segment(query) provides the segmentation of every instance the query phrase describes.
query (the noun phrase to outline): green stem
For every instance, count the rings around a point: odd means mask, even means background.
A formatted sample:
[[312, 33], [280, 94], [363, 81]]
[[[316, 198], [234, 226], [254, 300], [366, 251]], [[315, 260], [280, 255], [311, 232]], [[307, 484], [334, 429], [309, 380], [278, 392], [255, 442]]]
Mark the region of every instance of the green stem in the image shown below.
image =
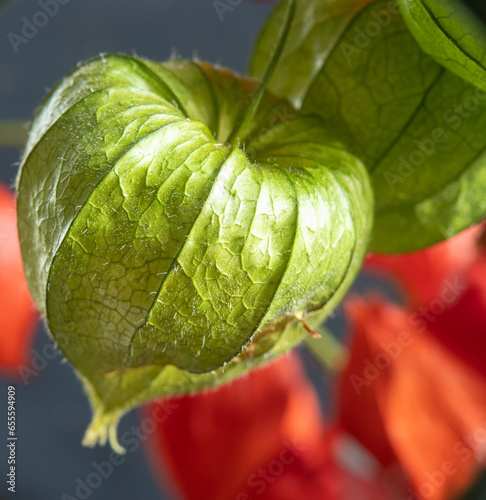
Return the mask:
[[14, 120], [10, 121], [9, 120], [5, 121], [0, 121], [0, 148], [14, 148], [18, 149], [22, 148], [25, 144], [27, 137], [27, 130], [25, 126], [25, 121], [18, 120]]
[[236, 146], [246, 134], [257, 112], [266, 88], [273, 74], [282, 54], [294, 18], [297, 2], [297, 0], [288, 0], [288, 5], [282, 29], [277, 46], [267, 67], [264, 75], [253, 96], [252, 100], [239, 125], [231, 135], [229, 142], [232, 147]]
[[347, 362], [349, 354], [347, 349], [328, 331], [320, 327], [319, 332], [322, 336], [318, 338], [307, 337], [305, 341], [307, 347], [312, 355], [313, 355], [326, 371], [337, 373], [343, 370]]

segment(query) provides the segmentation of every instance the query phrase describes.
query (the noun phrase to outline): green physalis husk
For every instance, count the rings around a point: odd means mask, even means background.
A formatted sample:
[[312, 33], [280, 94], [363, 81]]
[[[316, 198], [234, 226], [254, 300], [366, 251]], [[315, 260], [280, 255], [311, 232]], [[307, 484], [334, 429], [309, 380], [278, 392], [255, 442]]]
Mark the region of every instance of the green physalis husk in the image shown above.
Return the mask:
[[315, 327], [339, 301], [359, 269], [367, 245], [372, 217], [372, 199], [366, 170], [358, 160], [327, 139], [320, 117], [299, 115], [285, 102], [266, 93], [252, 122], [242, 137], [235, 136], [257, 84], [205, 63], [175, 60], [162, 64], [123, 55], [105, 55], [84, 63], [62, 80], [48, 96], [34, 119], [18, 180], [18, 220], [23, 259], [29, 286], [54, 338], [82, 379], [96, 415], [84, 441], [88, 445], [110, 438], [117, 450], [115, 431], [119, 417], [132, 406], [161, 395], [189, 392], [215, 386], [276, 357], [297, 344], [305, 334], [302, 320]]
[[[369, 172], [375, 200], [374, 224], [369, 250], [378, 253], [397, 254], [419, 250], [449, 238], [486, 217], [486, 57], [486, 29], [460, 0], [306, 0], [298, 3], [285, 48], [267, 87], [277, 95], [288, 98], [301, 113], [315, 113], [321, 117], [328, 133], [364, 162]], [[251, 59], [250, 74], [259, 79], [264, 75], [273, 52], [289, 0], [285, 0], [278, 4], [260, 33]]]

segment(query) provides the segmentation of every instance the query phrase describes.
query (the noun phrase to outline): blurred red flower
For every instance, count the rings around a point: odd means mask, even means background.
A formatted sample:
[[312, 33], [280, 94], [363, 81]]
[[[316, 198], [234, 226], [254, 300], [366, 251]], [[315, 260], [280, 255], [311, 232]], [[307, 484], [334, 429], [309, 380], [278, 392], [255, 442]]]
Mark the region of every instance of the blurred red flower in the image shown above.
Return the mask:
[[366, 302], [357, 298], [348, 302], [347, 311], [353, 322], [355, 335], [349, 363], [342, 375], [340, 383], [340, 422], [354, 435], [385, 465], [400, 464], [411, 479], [416, 496], [421, 499], [447, 499], [464, 490], [472, 481], [486, 455], [486, 381], [480, 374], [457, 357], [426, 332], [422, 332], [410, 326], [409, 312], [397, 306], [377, 300]]
[[395, 280], [402, 288], [413, 306], [419, 306], [427, 304], [441, 296], [444, 292], [447, 296], [447, 286], [449, 282], [451, 289], [476, 260], [481, 252], [478, 240], [485, 228], [485, 224], [478, 224], [441, 243], [432, 246], [424, 250], [407, 254], [399, 255], [368, 254], [365, 264], [364, 269], [368, 271], [388, 276]]
[[393, 275], [411, 295], [413, 307], [406, 309], [376, 298], [366, 301], [354, 298], [347, 303], [346, 311], [353, 324], [353, 341], [349, 363], [341, 377], [339, 391], [340, 420], [343, 426], [356, 437], [387, 467], [397, 463], [405, 470], [412, 482], [411, 498], [439, 500], [453, 498], [469, 486], [486, 458], [486, 340], [486, 258], [479, 240], [484, 226], [477, 226], [444, 243], [414, 254], [391, 257], [373, 257], [369, 260], [375, 268], [385, 269]]
[[[483, 228], [477, 226], [444, 243], [414, 254], [394, 257], [372, 256], [367, 265], [394, 275], [411, 296], [411, 307], [407, 309], [379, 300], [352, 299], [345, 307], [355, 329], [348, 366], [341, 375], [338, 390], [339, 416], [337, 426], [327, 430], [318, 416], [317, 401], [294, 355], [212, 392], [174, 399], [179, 406], [176, 415], [158, 426], [151, 450], [159, 475], [165, 466], [185, 499], [285, 500], [297, 498], [342, 500], [350, 498], [397, 499], [401, 497], [442, 500], [454, 498], [472, 483], [486, 457], [486, 389], [483, 362], [486, 345], [479, 333], [486, 331], [486, 260], [478, 241]], [[385, 470], [364, 478], [356, 476], [340, 458], [351, 455], [341, 451], [347, 432], [356, 437], [379, 461]], [[280, 455], [286, 449], [283, 443], [300, 443], [293, 448], [300, 451], [289, 464], [283, 464]], [[384, 473], [393, 486], [384, 487]], [[465, 315], [468, 332], [461, 330]], [[366, 469], [362, 462], [356, 469]]]
[[[386, 498], [376, 477], [368, 478], [359, 477], [335, 459], [336, 451], [342, 444], [340, 431], [326, 431], [320, 413], [316, 394], [305, 376], [299, 358], [294, 353], [212, 392], [170, 399], [176, 410], [166, 421], [158, 424], [155, 438], [149, 444], [155, 474], [160, 477], [162, 471], [167, 470], [184, 498], [188, 500], [248, 500], [256, 498], [263, 500], [294, 500], [301, 497], [310, 500], [346, 500], [353, 498], [380, 500]], [[153, 413], [156, 403], [149, 408], [149, 413]]]
[[28, 362], [28, 354], [37, 319], [37, 313], [25, 280], [17, 232], [15, 195], [7, 188], [0, 183], [0, 321], [0, 370], [10, 375], [18, 375], [18, 366]]

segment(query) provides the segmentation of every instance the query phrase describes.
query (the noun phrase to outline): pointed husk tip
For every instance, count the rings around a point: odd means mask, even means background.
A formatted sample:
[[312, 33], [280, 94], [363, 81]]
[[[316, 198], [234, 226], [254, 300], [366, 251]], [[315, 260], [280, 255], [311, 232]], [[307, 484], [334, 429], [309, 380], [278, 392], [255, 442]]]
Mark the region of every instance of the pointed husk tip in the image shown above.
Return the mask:
[[105, 413], [102, 411], [96, 411], [90, 424], [86, 431], [82, 441], [83, 446], [92, 447], [99, 445], [104, 445], [108, 442], [114, 451], [119, 454], [126, 454], [126, 449], [118, 442], [117, 433], [118, 423], [124, 412]]

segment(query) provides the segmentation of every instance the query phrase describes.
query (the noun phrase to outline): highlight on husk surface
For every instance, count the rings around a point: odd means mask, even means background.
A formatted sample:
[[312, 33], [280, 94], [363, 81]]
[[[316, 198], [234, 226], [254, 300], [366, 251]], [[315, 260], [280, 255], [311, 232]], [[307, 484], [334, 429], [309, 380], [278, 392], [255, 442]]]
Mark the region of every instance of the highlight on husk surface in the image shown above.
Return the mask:
[[119, 54], [103, 55], [81, 64], [51, 91], [36, 114], [29, 135], [18, 180], [18, 222], [24, 266], [31, 293], [59, 347], [78, 373], [95, 413], [83, 443], [90, 445], [110, 441], [115, 450], [124, 451], [116, 438], [117, 421], [129, 408], [155, 397], [196, 391], [221, 384], [284, 353], [302, 340], [338, 303], [359, 270], [368, 242], [372, 218], [372, 197], [367, 173], [362, 163], [329, 137], [320, 117], [297, 112], [288, 102], [266, 91], [267, 83], [279, 59], [292, 21], [296, 2], [290, 0], [277, 49], [260, 84], [209, 64], [178, 59], [160, 63]]

